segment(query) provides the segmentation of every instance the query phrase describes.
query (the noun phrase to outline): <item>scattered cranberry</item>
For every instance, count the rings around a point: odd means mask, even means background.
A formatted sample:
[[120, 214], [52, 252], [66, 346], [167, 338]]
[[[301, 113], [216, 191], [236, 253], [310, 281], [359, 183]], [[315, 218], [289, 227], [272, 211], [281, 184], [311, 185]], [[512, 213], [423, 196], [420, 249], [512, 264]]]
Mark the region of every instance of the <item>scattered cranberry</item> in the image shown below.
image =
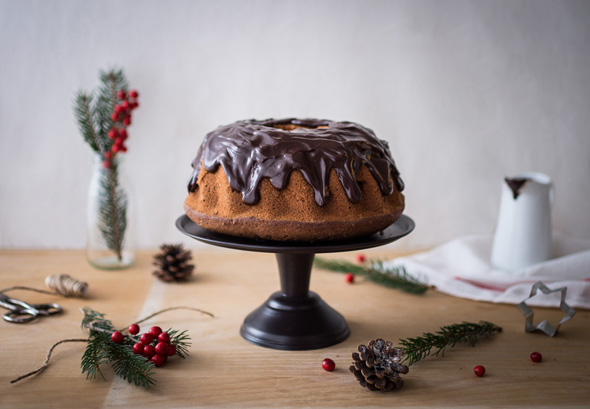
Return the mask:
[[538, 352], [534, 352], [530, 354], [530, 357], [533, 362], [541, 362], [542, 358], [542, 354]]
[[167, 332], [163, 332], [158, 335], [158, 341], [166, 343], [170, 343], [170, 337], [168, 333]]
[[345, 281], [348, 283], [353, 283], [354, 281], [354, 275], [351, 273], [347, 273], [345, 276]]
[[[139, 325], [137, 324], [131, 324], [130, 326], [129, 324], [128, 330], [130, 334], [135, 335], [139, 333], [140, 329]], [[108, 151], [107, 153], [109, 153]]]
[[152, 326], [148, 331], [148, 333], [152, 335], [155, 339], [156, 338], [162, 333], [162, 329], [158, 326]]
[[157, 368], [161, 366], [165, 363], [167, 359], [167, 355], [160, 355], [156, 354], [156, 355], [151, 356], [151, 360]]
[[148, 359], [155, 355], [156, 353], [155, 349], [153, 345], [145, 345], [143, 351], [143, 355]]
[[366, 259], [365, 255], [361, 253], [362, 254], [358, 254], [356, 258], [357, 258], [358, 263], [363, 263], [367, 260]]
[[322, 361], [322, 368], [327, 371], [332, 371], [335, 369], [335, 365], [334, 361], [328, 358], [327, 358]]
[[114, 331], [111, 336], [112, 341], [116, 343], [122, 343], [124, 339], [124, 337], [122, 333], [118, 331]]
[[176, 346], [173, 344], [169, 344], [168, 347], [168, 356], [172, 356], [176, 354]]
[[150, 344], [153, 340], [153, 335], [149, 333], [145, 333], [141, 335], [140, 340], [142, 344], [146, 345]]
[[484, 366], [480, 365], [479, 365], [474, 368], [474, 374], [479, 377], [480, 377], [484, 376], [485, 372], [486, 371]]
[[134, 354], [137, 354], [142, 355], [144, 350], [144, 345], [141, 343], [135, 343], [132, 349]]
[[126, 94], [124, 90], [119, 90], [117, 93], [117, 97], [122, 100], [126, 98]]
[[129, 93], [129, 97], [132, 98], [137, 98], [139, 94], [138, 95], [138, 91], [134, 90], [130, 90]]

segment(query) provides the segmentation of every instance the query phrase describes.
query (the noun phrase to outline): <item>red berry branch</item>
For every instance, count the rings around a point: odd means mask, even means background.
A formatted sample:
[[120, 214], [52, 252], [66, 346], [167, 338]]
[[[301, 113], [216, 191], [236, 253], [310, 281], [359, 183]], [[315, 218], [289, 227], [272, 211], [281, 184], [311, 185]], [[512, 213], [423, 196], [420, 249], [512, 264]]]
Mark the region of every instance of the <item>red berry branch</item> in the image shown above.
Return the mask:
[[127, 94], [125, 90], [118, 90], [117, 97], [120, 102], [114, 106], [111, 116], [113, 123], [113, 127], [108, 131], [107, 135], [112, 142], [110, 145], [110, 149], [105, 152], [103, 156], [103, 168], [112, 168], [112, 161], [116, 154], [128, 152], [125, 143], [128, 137], [127, 127], [131, 125], [132, 121], [132, 112], [140, 105], [137, 101], [139, 94], [136, 90], [132, 90]]

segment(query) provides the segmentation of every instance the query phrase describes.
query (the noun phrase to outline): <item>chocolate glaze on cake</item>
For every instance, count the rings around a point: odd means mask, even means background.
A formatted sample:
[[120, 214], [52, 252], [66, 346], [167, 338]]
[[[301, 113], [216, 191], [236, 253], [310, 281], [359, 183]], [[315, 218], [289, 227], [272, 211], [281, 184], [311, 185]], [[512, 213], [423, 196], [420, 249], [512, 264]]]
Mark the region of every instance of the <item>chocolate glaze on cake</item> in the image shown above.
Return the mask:
[[215, 172], [220, 165], [223, 169], [231, 188], [241, 193], [243, 202], [253, 206], [260, 201], [260, 185], [263, 178], [268, 178], [273, 187], [279, 190], [286, 188], [292, 171], [298, 170], [313, 189], [315, 202], [322, 207], [329, 198], [328, 180], [331, 170], [335, 171], [349, 201], [354, 204], [361, 202], [362, 194], [356, 179], [363, 165], [367, 167], [377, 182], [383, 195], [391, 195], [396, 188], [401, 192], [405, 187], [392, 158], [387, 143], [377, 138], [372, 130], [351, 122], [337, 122], [326, 120], [289, 118], [278, 120], [270, 119], [261, 121], [246, 120], [220, 127], [206, 135], [192, 164], [194, 170], [188, 184], [189, 193], [195, 191], [201, 166], [208, 172]]

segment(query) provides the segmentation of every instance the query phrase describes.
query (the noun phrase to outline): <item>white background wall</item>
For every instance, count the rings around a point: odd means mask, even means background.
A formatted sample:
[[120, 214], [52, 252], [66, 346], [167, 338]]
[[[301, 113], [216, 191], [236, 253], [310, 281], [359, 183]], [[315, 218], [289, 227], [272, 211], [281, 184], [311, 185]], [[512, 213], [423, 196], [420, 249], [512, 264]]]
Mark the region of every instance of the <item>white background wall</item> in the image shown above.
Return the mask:
[[356, 121], [371, 128], [389, 144], [406, 183], [407, 213], [416, 220], [417, 230], [403, 241], [403, 246], [428, 247], [468, 233], [492, 233], [497, 217], [502, 177], [526, 170], [544, 171], [555, 180], [556, 198], [553, 215], [555, 229], [579, 238], [590, 238], [590, 1], [499, 0], [491, 1], [348, 1], [344, 0], [170, 1], [0, 1], [0, 247], [80, 248], [85, 246], [85, 210], [92, 155], [77, 130], [72, 113], [72, 97], [78, 89], [92, 90], [98, 83], [98, 69], [122, 66], [133, 87], [141, 92], [141, 100], [132, 125], [126, 162], [137, 202], [138, 246], [151, 248], [165, 242], [189, 242], [174, 228], [174, 221], [182, 212], [190, 165], [204, 133], [238, 119], [294, 116]]

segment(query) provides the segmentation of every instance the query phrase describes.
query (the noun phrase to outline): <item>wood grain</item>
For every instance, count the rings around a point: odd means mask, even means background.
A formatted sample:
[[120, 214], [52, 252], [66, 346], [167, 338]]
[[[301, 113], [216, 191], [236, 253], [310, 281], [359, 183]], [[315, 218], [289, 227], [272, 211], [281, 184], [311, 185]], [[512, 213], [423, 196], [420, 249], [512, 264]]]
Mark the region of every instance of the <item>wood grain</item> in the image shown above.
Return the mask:
[[[9, 295], [33, 302], [59, 302], [64, 308], [63, 314], [20, 326], [0, 321], [2, 370], [0, 374], [0, 407], [88, 408], [111, 407], [392, 407], [463, 407], [467, 406], [500, 407], [581, 407], [590, 405], [589, 345], [590, 331], [590, 311], [580, 311], [553, 339], [541, 334], [524, 333], [524, 320], [515, 306], [476, 302], [455, 298], [433, 291], [420, 296], [406, 294], [359, 280], [353, 285], [347, 284], [340, 274], [316, 270], [312, 273], [311, 289], [346, 317], [352, 333], [349, 339], [339, 345], [314, 351], [276, 351], [251, 345], [240, 337], [238, 331], [244, 317], [280, 287], [274, 255], [217, 249], [192, 250], [197, 267], [194, 280], [184, 284], [166, 284], [153, 279], [151, 262], [154, 252], [141, 252], [133, 269], [114, 272], [98, 271], [89, 266], [82, 251], [0, 251], [0, 289], [20, 284], [44, 289], [44, 277], [56, 273], [66, 273], [89, 283], [90, 299], [69, 299], [15, 290]], [[61, 339], [83, 337], [80, 308], [86, 305], [105, 313], [117, 326], [124, 326], [159, 309], [180, 305], [197, 307], [215, 313], [215, 319], [190, 311], [170, 311], [143, 324], [187, 329], [194, 340], [188, 360], [174, 359], [156, 371], [157, 386], [147, 391], [131, 386], [105, 370], [106, 380], [87, 381], [80, 373], [80, 360], [84, 344], [64, 344], [55, 350], [49, 367], [41, 374], [12, 385], [10, 380], [40, 366], [50, 345]], [[461, 344], [441, 358], [431, 357], [412, 365], [402, 390], [393, 393], [375, 393], [359, 386], [348, 370], [352, 353], [360, 343], [379, 337], [394, 341], [436, 330], [442, 325], [458, 322], [489, 320], [503, 327], [502, 333], [471, 348]], [[370, 256], [391, 258], [405, 253], [389, 246], [384, 249], [366, 252]], [[562, 313], [555, 309], [540, 309], [535, 311], [539, 318], [559, 319]], [[336, 363], [336, 370], [330, 373], [321, 370], [321, 360], [330, 356]], [[472, 372], [475, 365], [484, 365], [487, 370], [485, 377], [477, 378]], [[529, 353], [540, 350], [544, 360], [537, 364], [530, 362]], [[352, 259], [355, 254], [336, 254], [329, 256]]]

